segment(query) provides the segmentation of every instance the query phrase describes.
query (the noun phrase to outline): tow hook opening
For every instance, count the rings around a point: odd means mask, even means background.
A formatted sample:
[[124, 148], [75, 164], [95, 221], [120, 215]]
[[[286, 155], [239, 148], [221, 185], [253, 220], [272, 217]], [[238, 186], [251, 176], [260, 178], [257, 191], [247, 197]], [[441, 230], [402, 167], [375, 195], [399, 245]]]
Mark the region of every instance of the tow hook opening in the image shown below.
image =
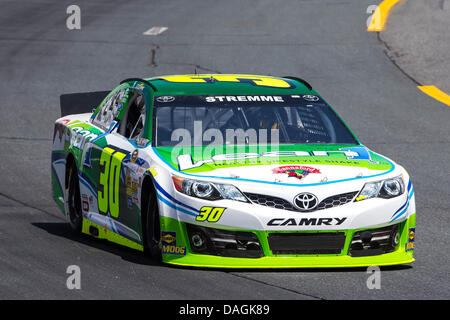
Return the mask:
[[396, 250], [400, 242], [399, 224], [382, 228], [360, 231], [355, 233], [350, 244], [349, 255], [353, 257], [357, 257], [378, 255], [392, 252]]
[[202, 227], [190, 224], [186, 224], [186, 227], [192, 251], [197, 254], [205, 254], [229, 257], [258, 258], [263, 256], [263, 252], [257, 236], [253, 232], [233, 231]]

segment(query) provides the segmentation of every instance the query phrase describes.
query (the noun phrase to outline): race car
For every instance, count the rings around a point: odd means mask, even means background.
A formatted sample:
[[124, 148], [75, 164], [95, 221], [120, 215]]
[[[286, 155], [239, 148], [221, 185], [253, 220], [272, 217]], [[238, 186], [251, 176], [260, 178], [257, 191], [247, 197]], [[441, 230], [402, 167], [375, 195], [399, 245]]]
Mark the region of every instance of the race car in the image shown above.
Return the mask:
[[405, 264], [413, 262], [415, 234], [415, 206], [414, 191], [410, 177], [403, 167], [364, 146], [331, 107], [305, 80], [298, 78], [232, 74], [195, 74], [126, 79], [110, 92], [81, 93], [61, 96], [62, 117], [55, 122], [51, 160], [51, 170], [53, 197], [74, 230], [148, 253], [156, 260], [175, 265], [225, 268], [281, 268], [354, 267]]

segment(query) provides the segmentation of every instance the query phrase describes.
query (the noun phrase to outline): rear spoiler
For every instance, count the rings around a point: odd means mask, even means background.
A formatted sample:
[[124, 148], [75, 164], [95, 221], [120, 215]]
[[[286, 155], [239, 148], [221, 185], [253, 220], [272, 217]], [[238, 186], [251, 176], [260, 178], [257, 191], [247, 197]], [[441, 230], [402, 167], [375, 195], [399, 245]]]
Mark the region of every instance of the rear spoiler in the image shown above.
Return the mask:
[[103, 100], [111, 91], [97, 91], [95, 92], [88, 92], [80, 93], [64, 94], [60, 96], [61, 117], [72, 114], [87, 113], [92, 112]]

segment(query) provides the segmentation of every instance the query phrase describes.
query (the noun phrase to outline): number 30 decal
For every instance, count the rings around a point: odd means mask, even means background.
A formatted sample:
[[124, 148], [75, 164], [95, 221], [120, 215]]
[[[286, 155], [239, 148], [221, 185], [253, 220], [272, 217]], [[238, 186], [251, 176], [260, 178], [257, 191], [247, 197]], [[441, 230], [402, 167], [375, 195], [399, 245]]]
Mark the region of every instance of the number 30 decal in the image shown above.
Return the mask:
[[217, 222], [221, 217], [226, 208], [214, 207], [203, 207], [200, 210], [200, 214], [196, 217], [196, 221], [200, 221]]
[[100, 213], [107, 214], [109, 208], [110, 215], [115, 218], [118, 218], [119, 214], [119, 186], [121, 163], [126, 154], [107, 147], [103, 149], [100, 160], [100, 168], [103, 167], [103, 169], [100, 173], [98, 196], [98, 204]]

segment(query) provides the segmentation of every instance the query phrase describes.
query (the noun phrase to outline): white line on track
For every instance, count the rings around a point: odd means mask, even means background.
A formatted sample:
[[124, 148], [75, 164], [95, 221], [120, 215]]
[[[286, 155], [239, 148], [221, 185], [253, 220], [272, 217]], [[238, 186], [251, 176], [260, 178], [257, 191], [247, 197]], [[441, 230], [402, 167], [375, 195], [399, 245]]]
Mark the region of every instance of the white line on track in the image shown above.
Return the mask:
[[151, 28], [144, 32], [143, 31], [143, 35], [158, 35], [162, 33], [168, 29], [168, 27], [155, 26]]

